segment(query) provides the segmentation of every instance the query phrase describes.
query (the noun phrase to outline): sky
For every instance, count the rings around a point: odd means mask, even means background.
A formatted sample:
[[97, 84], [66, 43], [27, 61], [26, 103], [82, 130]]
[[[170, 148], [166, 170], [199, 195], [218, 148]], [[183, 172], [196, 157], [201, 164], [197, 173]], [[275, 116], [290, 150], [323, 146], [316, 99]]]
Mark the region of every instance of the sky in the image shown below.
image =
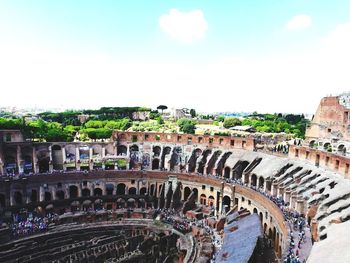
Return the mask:
[[314, 113], [322, 97], [350, 91], [350, 0], [321, 1], [317, 0], [237, 0], [233, 1], [191, 0], [109, 0], [88, 1], [44, 0], [0, 0], [0, 106], [80, 109], [107, 106], [145, 106], [155, 108], [162, 103], [171, 108], [194, 108], [199, 112], [246, 111], [294, 113]]

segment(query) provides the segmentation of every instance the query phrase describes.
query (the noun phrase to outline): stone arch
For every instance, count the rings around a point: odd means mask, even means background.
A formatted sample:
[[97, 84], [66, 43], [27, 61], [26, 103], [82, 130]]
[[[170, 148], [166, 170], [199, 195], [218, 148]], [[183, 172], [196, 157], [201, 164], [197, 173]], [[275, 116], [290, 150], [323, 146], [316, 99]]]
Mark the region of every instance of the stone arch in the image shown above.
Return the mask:
[[263, 188], [264, 186], [264, 181], [265, 181], [263, 177], [261, 176], [260, 175], [258, 182], [258, 186], [259, 188]]
[[212, 207], [215, 205], [215, 198], [213, 196], [209, 196], [208, 199], [208, 204], [211, 208]]
[[78, 196], [78, 187], [74, 185], [70, 185], [72, 186], [69, 186], [69, 198], [77, 198]]
[[214, 167], [217, 160], [221, 154], [222, 152], [220, 150], [216, 150], [218, 151], [215, 151], [213, 155], [211, 157], [208, 163], [206, 171], [207, 174], [212, 174], [213, 172]]
[[190, 188], [186, 186], [184, 189], [184, 201], [187, 201], [188, 198], [191, 193], [191, 189]]
[[28, 174], [33, 172], [33, 148], [31, 147], [24, 147], [22, 150], [22, 158], [24, 162], [23, 166], [23, 170], [25, 174]]
[[56, 144], [51, 147], [52, 155], [52, 159], [53, 169], [56, 170], [63, 170], [63, 161], [62, 148], [61, 146]]
[[6, 199], [4, 194], [0, 194], [0, 208], [5, 208], [6, 206]]
[[323, 149], [326, 151], [332, 152], [332, 146], [330, 142], [326, 142], [325, 144], [324, 142]]
[[79, 159], [81, 160], [85, 159], [89, 159], [90, 155], [90, 150], [89, 146], [85, 145], [79, 145], [78, 149], [79, 153]]
[[128, 194], [131, 195], [136, 195], [137, 193], [137, 189], [135, 187], [131, 187], [130, 189], [129, 187]]
[[194, 150], [193, 151], [190, 158], [188, 162], [188, 170], [190, 173], [195, 172], [197, 160], [202, 153], [202, 150], [198, 148]]
[[258, 214], [258, 212], [257, 208], [254, 207], [253, 209], [253, 213]]
[[[225, 164], [227, 160], [232, 153], [233, 152], [225, 152], [220, 159], [217, 165], [216, 170], [216, 175], [221, 176], [222, 176], [222, 173], [225, 166]], [[227, 178], [231, 178], [230, 177], [229, 173]]]
[[146, 207], [146, 203], [145, 199], [141, 198], [138, 200], [139, 207], [141, 208], [145, 208]]
[[270, 179], [266, 179], [266, 190], [271, 192], [272, 188], [272, 180]]
[[116, 202], [117, 202], [117, 208], [124, 208], [125, 207], [125, 203], [126, 203], [124, 199], [122, 198], [118, 198]]
[[[262, 224], [263, 221], [263, 213], [261, 212], [259, 212], [259, 217]], [[265, 230], [264, 231], [265, 233]]]
[[141, 162], [140, 154], [138, 145], [134, 144], [129, 148], [130, 154], [130, 169], [132, 169], [137, 168], [137, 164]]
[[161, 169], [164, 169], [165, 167], [165, 159], [166, 155], [170, 154], [171, 152], [171, 147], [167, 146], [163, 148], [163, 150], [161, 160]]
[[93, 192], [94, 196], [102, 196], [103, 194], [103, 192], [101, 188], [97, 187], [95, 188], [94, 188]]
[[[312, 148], [313, 148], [318, 145], [316, 143], [316, 140], [311, 140], [309, 143], [309, 147]], [[315, 145], [315, 144], [316, 144], [316, 145]]]
[[249, 162], [247, 161], [243, 161], [239, 160], [235, 165], [232, 170], [232, 175], [235, 180], [242, 180], [242, 178], [243, 172], [249, 164]]
[[251, 183], [250, 181], [251, 186], [257, 186], [257, 178], [256, 174], [252, 174], [251, 177]]
[[127, 201], [127, 207], [130, 208], [135, 208], [135, 202], [136, 202], [134, 198], [129, 198]]
[[89, 197], [91, 194], [90, 189], [86, 188], [82, 189], [82, 196], [85, 197]]
[[225, 178], [229, 179], [230, 177], [231, 172], [231, 168], [227, 166], [226, 166], [224, 170], [224, 178]]
[[174, 170], [175, 166], [179, 165], [180, 163], [181, 165], [181, 160], [182, 148], [180, 146], [176, 146], [173, 148], [173, 152], [171, 156], [170, 163], [170, 170]]
[[231, 198], [229, 196], [225, 195], [223, 198], [222, 203], [222, 210], [226, 213], [230, 211], [231, 203]]
[[147, 193], [147, 188], [146, 187], [142, 187], [140, 190], [140, 195], [146, 195]]
[[194, 194], [195, 199], [194, 199], [197, 204], [198, 200], [198, 189], [197, 188], [193, 188], [192, 191]]
[[114, 189], [114, 184], [108, 183], [110, 184], [106, 184], [106, 195], [113, 195]]
[[117, 186], [116, 195], [125, 195], [126, 185], [123, 183], [119, 183]]
[[5, 151], [6, 153], [5, 157], [4, 158], [5, 165], [6, 171], [9, 174], [14, 174], [18, 173], [18, 170], [16, 158], [17, 154], [16, 149], [15, 149], [12, 147], [6, 147]]
[[272, 228], [269, 228], [268, 232], [268, 236], [271, 240], [273, 236], [273, 233], [271, 229]]
[[157, 145], [155, 146], [153, 146], [153, 158], [160, 158], [161, 152], [161, 147]]
[[346, 148], [344, 144], [339, 144], [341, 145], [338, 145], [337, 149], [337, 153], [341, 155], [345, 155], [346, 153]]
[[47, 201], [45, 202], [50, 201], [52, 200], [52, 197], [51, 192], [46, 191], [44, 195], [44, 201]]
[[15, 191], [13, 195], [15, 205], [22, 205], [23, 203], [23, 196], [21, 192], [19, 191]]
[[124, 145], [118, 145], [117, 148], [117, 155], [120, 156], [127, 156], [127, 147]]
[[38, 163], [39, 173], [45, 173], [49, 172], [49, 166], [50, 160], [49, 156], [44, 156], [46, 157], [42, 157], [38, 159]]
[[59, 200], [64, 200], [65, 198], [65, 192], [63, 190], [60, 190], [56, 191], [56, 199]]
[[155, 184], [151, 184], [150, 191], [150, 195], [153, 196], [157, 193], [155, 193], [156, 188]]
[[200, 197], [200, 204], [205, 205], [207, 204], [207, 199], [205, 194], [201, 194]]
[[154, 158], [152, 161], [152, 170], [158, 170], [160, 167], [159, 168], [160, 162], [159, 158]]
[[206, 166], [208, 156], [210, 155], [212, 151], [209, 149], [208, 149], [203, 152], [202, 157], [198, 164], [198, 167], [197, 172], [201, 174], [205, 173], [204, 172], [205, 164]]
[[265, 224], [264, 222], [263, 230], [266, 235], [267, 235], [267, 227], [268, 227], [266, 222]]

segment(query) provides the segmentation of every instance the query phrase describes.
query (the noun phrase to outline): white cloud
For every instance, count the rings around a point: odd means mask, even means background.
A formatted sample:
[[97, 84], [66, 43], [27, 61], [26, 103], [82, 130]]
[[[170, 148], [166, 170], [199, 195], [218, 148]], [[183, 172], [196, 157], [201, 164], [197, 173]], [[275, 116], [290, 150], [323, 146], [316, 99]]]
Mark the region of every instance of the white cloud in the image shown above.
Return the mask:
[[310, 16], [303, 14], [295, 16], [287, 23], [286, 28], [290, 30], [302, 29], [307, 28], [311, 26], [312, 20]]
[[181, 42], [187, 44], [191, 43], [197, 40], [203, 39], [208, 28], [208, 24], [201, 10], [195, 10], [187, 12], [182, 12], [176, 9], [171, 9], [169, 13], [161, 15], [159, 19], [159, 24], [162, 30], [166, 33], [172, 38]]

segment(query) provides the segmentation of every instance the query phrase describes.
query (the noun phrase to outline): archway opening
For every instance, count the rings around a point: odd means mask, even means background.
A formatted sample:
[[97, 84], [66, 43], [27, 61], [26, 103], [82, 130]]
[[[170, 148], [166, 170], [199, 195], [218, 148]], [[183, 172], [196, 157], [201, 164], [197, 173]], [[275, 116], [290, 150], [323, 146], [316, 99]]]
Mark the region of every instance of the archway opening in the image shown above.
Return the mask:
[[122, 183], [121, 183], [117, 185], [117, 190], [116, 194], [119, 195], [125, 195], [125, 193], [126, 185]]
[[135, 187], [131, 187], [130, 189], [129, 187], [129, 195], [136, 195], [137, 191]]
[[72, 198], [77, 198], [78, 196], [78, 187], [74, 185], [71, 185], [69, 188], [69, 197]]
[[223, 206], [222, 210], [226, 213], [229, 212], [231, 205], [231, 198], [228, 196], [226, 194], [223, 198], [222, 204]]
[[188, 198], [191, 193], [191, 189], [189, 187], [185, 187], [184, 190], [184, 201], [187, 201]]
[[94, 196], [102, 196], [103, 192], [101, 188], [98, 187], [94, 189]]
[[82, 196], [85, 197], [89, 197], [91, 194], [89, 189], [88, 188], [84, 188], [83, 190], [82, 188]]

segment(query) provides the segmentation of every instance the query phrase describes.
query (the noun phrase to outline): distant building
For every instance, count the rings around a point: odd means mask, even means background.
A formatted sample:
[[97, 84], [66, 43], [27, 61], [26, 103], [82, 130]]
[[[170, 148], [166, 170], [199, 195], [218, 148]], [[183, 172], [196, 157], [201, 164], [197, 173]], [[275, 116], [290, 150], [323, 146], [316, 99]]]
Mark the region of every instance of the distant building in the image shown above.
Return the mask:
[[191, 114], [189, 113], [187, 109], [171, 109], [170, 115], [175, 119], [175, 120], [183, 118], [192, 118]]
[[350, 107], [350, 93], [345, 93], [337, 96], [324, 97], [321, 101], [308, 129], [306, 131], [306, 139], [310, 140], [315, 139], [344, 140], [349, 141], [350, 139], [350, 121], [349, 117]]
[[350, 118], [349, 114], [350, 110], [350, 93], [344, 93], [338, 96], [334, 96], [324, 97], [321, 101], [314, 116], [311, 121], [310, 127], [307, 128], [305, 136], [306, 138], [305, 144], [309, 147], [346, 156], [350, 154], [349, 150], [350, 148]]

